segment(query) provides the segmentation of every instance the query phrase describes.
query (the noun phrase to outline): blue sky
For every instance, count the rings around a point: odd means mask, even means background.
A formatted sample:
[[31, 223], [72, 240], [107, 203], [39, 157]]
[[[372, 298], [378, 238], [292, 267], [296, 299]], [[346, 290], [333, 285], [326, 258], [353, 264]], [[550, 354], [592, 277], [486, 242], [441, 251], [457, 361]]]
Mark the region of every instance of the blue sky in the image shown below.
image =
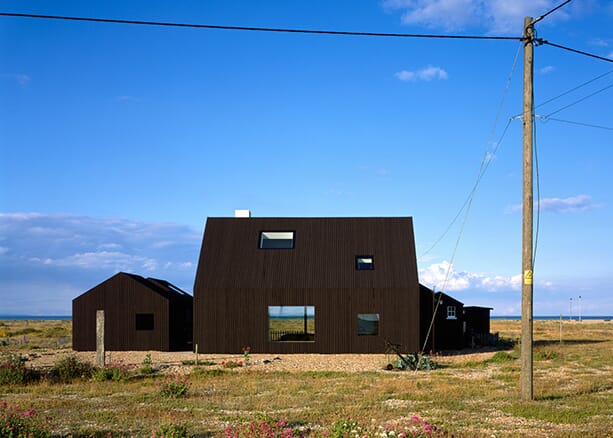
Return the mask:
[[[170, 28], [0, 17], [0, 314], [70, 314], [71, 299], [121, 270], [165, 279], [191, 292], [206, 217], [232, 216], [235, 209], [251, 209], [254, 216], [413, 216], [421, 283], [441, 289], [451, 262], [446, 291], [466, 304], [492, 306], [496, 315], [516, 315], [520, 313], [521, 225], [521, 123], [522, 95], [522, 53], [517, 41], [482, 41], [351, 37]], [[544, 45], [535, 48], [535, 101], [537, 105], [602, 75], [591, 83], [536, 109], [536, 124], [541, 203], [540, 228], [535, 269], [534, 310], [535, 315], [568, 315], [571, 297], [586, 315], [613, 314], [611, 254], [613, 131], [574, 123], [612, 127], [613, 64]], [[546, 0], [508, 2], [464, 0], [316, 1], [162, 1], [100, 2], [4, 0], [0, 9], [6, 12], [247, 26], [408, 33], [520, 36], [525, 15], [539, 16], [559, 3]], [[537, 24], [539, 38], [613, 59], [612, 1], [574, 1]], [[463, 213], [433, 249], [469, 195], [484, 156], [488, 164], [463, 227]]]

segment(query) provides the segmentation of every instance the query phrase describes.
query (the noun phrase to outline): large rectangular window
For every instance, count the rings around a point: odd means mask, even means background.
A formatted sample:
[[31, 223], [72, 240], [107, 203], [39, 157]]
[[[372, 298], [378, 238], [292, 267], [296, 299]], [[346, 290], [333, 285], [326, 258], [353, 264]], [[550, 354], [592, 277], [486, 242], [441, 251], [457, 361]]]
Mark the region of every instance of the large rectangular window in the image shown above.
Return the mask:
[[294, 248], [294, 231], [263, 231], [260, 233], [259, 248], [262, 249], [290, 249]]
[[139, 314], [137, 313], [135, 318], [136, 328], [137, 331], [149, 331], [154, 329], [154, 315], [149, 313], [145, 314]]
[[379, 314], [357, 314], [358, 324], [358, 336], [374, 336], [379, 334]]
[[273, 342], [315, 342], [315, 307], [306, 305], [304, 306], [268, 306], [269, 332], [269, 340]]

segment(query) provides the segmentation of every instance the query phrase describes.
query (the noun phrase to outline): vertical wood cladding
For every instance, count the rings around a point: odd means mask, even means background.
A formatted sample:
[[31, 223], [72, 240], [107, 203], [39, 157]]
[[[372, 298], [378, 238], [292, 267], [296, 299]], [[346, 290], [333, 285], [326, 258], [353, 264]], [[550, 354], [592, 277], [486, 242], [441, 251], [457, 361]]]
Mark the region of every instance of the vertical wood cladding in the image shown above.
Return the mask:
[[[184, 293], [170, 289], [170, 285], [162, 280], [146, 279], [136, 275], [124, 273], [119, 273], [74, 299], [72, 303], [73, 349], [79, 351], [89, 351], [96, 350], [96, 335], [95, 330], [96, 310], [105, 310], [105, 349], [118, 351], [125, 350], [156, 350], [165, 351], [190, 348], [192, 319], [192, 297]], [[143, 315], [140, 321], [148, 321], [147, 328], [152, 316], [153, 320], [152, 329], [137, 329], [136, 314]]]
[[[206, 225], [194, 289], [194, 342], [203, 353], [235, 353], [248, 344], [256, 352], [285, 353], [315, 352], [322, 353], [359, 353], [384, 352], [384, 339], [402, 345], [408, 351], [417, 351], [419, 347], [419, 295], [412, 218], [208, 218]], [[315, 342], [278, 343], [268, 340], [268, 306], [304, 306], [315, 306]], [[259, 249], [259, 240], [261, 231], [294, 231], [294, 249]], [[357, 313], [376, 313], [380, 315], [379, 334], [375, 336], [358, 336]], [[374, 270], [356, 270], [356, 256], [373, 256]]]
[[[446, 349], [460, 349], [465, 346], [464, 327], [464, 308], [462, 303], [448, 295], [440, 292], [435, 293], [430, 289], [420, 284], [421, 305], [420, 303], [421, 322], [420, 347], [423, 347], [432, 319], [433, 311], [436, 307], [437, 300], [440, 298], [440, 302], [438, 307], [436, 313], [424, 351], [438, 351]], [[455, 318], [448, 318], [447, 308], [451, 306], [455, 308]]]
[[467, 323], [467, 334], [486, 335], [490, 333], [490, 314], [491, 308], [474, 306], [465, 306], [464, 311], [465, 320]]

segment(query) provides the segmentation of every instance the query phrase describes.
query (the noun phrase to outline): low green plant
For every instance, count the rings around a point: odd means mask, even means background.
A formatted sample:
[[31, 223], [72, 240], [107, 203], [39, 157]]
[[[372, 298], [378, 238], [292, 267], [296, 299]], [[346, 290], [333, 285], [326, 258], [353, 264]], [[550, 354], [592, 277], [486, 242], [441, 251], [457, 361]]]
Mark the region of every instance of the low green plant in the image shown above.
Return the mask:
[[210, 359], [206, 359], [201, 361], [196, 362], [195, 360], [191, 359], [189, 360], [185, 360], [181, 361], [182, 365], [190, 366], [194, 365], [203, 366], [209, 366], [216, 365], [215, 361]]
[[245, 365], [249, 365], [250, 361], [251, 347], [249, 346], [244, 346], [242, 349], [244, 361]]
[[229, 371], [225, 371], [227, 370], [216, 368], [209, 368], [195, 367], [192, 371], [191, 375], [195, 377], [217, 377], [223, 375]]
[[92, 376], [94, 380], [99, 381], [105, 381], [109, 380], [116, 381], [123, 381], [127, 380], [130, 376], [131, 366], [126, 365], [121, 361], [113, 361], [103, 367], [98, 367], [93, 369]]
[[157, 382], [158, 390], [160, 395], [164, 398], [182, 398], [187, 396], [188, 391], [191, 384], [185, 376], [180, 374], [168, 374], [163, 381]]
[[368, 436], [367, 433], [366, 427], [356, 420], [350, 419], [345, 420], [334, 423], [330, 429], [328, 436], [334, 438], [341, 438], [349, 436], [361, 437]]
[[155, 372], [155, 370], [152, 359], [150, 353], [147, 353], [145, 357], [141, 363], [140, 372], [143, 374], [151, 374]]
[[26, 384], [39, 379], [40, 377], [40, 373], [33, 369], [25, 366], [26, 359], [18, 355], [9, 355], [2, 359], [0, 363], [0, 384], [7, 385], [11, 385]]
[[187, 425], [183, 424], [178, 424], [170, 422], [163, 424], [158, 428], [153, 430], [151, 434], [151, 438], [187, 438], [189, 437]]
[[42, 438], [50, 436], [48, 421], [41, 419], [33, 409], [27, 410], [23, 410], [13, 407], [9, 407], [6, 402], [0, 402], [0, 437], [7, 438]]
[[504, 351], [498, 351], [486, 362], [493, 363], [504, 363], [516, 360], [517, 358], [514, 354]]
[[395, 422], [379, 424], [373, 420], [369, 425], [355, 419], [350, 419], [336, 422], [328, 428], [319, 428], [315, 430], [310, 427], [302, 425], [292, 425], [283, 420], [273, 420], [267, 419], [247, 421], [225, 428], [225, 438], [244, 438], [269, 437], [292, 438], [311, 436], [335, 438], [353, 438], [406, 437], [429, 438], [447, 436], [446, 432], [417, 416], [413, 416], [408, 419], [399, 420]]
[[409, 369], [414, 370], [431, 370], [435, 369], [439, 367], [438, 363], [434, 360], [431, 356], [423, 354], [408, 354], [402, 359], [398, 358], [391, 368], [388, 365], [388, 369], [392, 369], [395, 368], [401, 370]]
[[560, 357], [559, 353], [553, 350], [552, 350], [546, 349], [548, 350], [537, 350], [534, 355], [535, 360], [554, 360], [559, 358]]
[[74, 379], [86, 379], [92, 377], [93, 367], [89, 362], [80, 361], [76, 356], [68, 356], [57, 361], [54, 365], [51, 371], [53, 377], [57, 378], [60, 382], [69, 383]]
[[239, 360], [235, 360], [229, 359], [230, 360], [225, 360], [221, 362], [222, 367], [226, 368], [230, 368], [230, 369], [239, 367], [243, 366], [243, 362]]

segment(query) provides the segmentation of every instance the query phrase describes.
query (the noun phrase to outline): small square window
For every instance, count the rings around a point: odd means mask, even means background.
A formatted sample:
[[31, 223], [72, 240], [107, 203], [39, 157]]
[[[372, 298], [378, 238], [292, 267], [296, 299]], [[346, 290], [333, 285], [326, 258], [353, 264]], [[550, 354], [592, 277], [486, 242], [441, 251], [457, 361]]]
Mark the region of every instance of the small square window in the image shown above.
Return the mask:
[[456, 314], [456, 307], [454, 306], [447, 306], [447, 319], [457, 319]]
[[356, 256], [356, 269], [359, 270], [373, 270], [374, 268], [374, 258], [371, 256]]
[[262, 249], [294, 249], [294, 231], [263, 231], [260, 233], [259, 248]]
[[154, 329], [154, 314], [136, 314], [136, 331], [149, 331]]
[[378, 335], [379, 331], [379, 314], [357, 314], [358, 324], [358, 336], [374, 336]]

